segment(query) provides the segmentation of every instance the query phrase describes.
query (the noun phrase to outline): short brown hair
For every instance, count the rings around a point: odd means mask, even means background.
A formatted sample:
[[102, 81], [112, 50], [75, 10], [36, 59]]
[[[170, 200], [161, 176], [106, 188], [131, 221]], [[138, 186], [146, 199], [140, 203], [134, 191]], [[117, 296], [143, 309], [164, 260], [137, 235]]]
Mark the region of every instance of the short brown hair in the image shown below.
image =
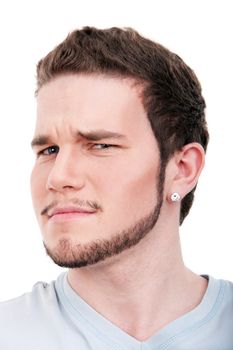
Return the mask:
[[[61, 43], [39, 62], [37, 68], [37, 91], [45, 84], [58, 75], [66, 73], [108, 74], [133, 78], [137, 81], [144, 83], [143, 102], [149, 120], [159, 147], [162, 166], [163, 170], [168, 161], [175, 152], [181, 150], [184, 145], [193, 142], [199, 142], [206, 152], [209, 137], [205, 117], [205, 102], [201, 92], [201, 86], [194, 72], [185, 64], [181, 58], [161, 45], [143, 37], [131, 28], [113, 28], [101, 30], [93, 27], [84, 27], [83, 29], [74, 31]], [[191, 208], [194, 197], [195, 188], [182, 199], [180, 217], [180, 225]]]

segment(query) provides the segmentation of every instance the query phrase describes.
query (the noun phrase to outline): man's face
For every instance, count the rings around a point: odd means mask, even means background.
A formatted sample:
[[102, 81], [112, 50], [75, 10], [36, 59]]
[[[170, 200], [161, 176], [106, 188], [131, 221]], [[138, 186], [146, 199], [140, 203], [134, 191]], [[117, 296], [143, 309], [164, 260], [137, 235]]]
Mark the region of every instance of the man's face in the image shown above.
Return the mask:
[[160, 166], [159, 150], [140, 98], [140, 88], [134, 84], [133, 80], [91, 75], [70, 75], [58, 76], [40, 89], [38, 95], [38, 112], [33, 147], [37, 156], [31, 179], [32, 198], [37, 218], [41, 229], [46, 250], [55, 262], [62, 266], [77, 267], [95, 263], [120, 252], [138, 243], [154, 226], [158, 218], [162, 202], [162, 188], [158, 186]]

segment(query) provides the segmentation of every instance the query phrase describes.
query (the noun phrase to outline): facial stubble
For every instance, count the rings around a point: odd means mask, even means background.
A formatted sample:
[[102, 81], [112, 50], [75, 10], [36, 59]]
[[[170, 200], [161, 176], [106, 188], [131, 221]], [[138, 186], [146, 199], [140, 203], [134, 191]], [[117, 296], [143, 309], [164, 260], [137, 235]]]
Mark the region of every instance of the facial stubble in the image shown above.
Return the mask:
[[159, 174], [157, 178], [157, 186], [156, 190], [157, 194], [157, 201], [152, 210], [141, 218], [135, 223], [126, 229], [123, 230], [112, 235], [110, 239], [100, 239], [84, 244], [77, 244], [71, 243], [69, 239], [61, 239], [58, 244], [54, 249], [50, 249], [44, 241], [45, 249], [48, 255], [54, 262], [56, 264], [62, 267], [69, 268], [79, 268], [95, 264], [113, 256], [117, 255], [126, 250], [131, 248], [139, 243], [154, 227], [158, 221], [163, 201], [163, 192], [165, 172], [165, 167], [161, 166]]

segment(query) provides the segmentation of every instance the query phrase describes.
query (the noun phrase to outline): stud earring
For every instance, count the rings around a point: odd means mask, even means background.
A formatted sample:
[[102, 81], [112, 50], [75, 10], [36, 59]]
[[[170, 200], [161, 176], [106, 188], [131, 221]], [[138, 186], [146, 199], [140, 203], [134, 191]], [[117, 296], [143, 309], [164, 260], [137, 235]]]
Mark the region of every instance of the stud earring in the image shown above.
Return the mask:
[[175, 192], [170, 196], [172, 197], [170, 197], [172, 202], [176, 202], [180, 201], [181, 197], [180, 196], [177, 192]]

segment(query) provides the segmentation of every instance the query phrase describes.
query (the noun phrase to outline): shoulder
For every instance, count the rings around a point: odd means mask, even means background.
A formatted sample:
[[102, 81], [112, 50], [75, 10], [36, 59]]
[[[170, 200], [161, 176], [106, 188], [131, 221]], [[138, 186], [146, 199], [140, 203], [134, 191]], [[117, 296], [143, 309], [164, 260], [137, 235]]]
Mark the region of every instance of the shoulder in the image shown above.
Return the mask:
[[225, 280], [222, 280], [225, 285], [225, 289], [227, 294], [231, 295], [232, 298], [233, 296], [233, 282]]
[[56, 294], [55, 283], [53, 282], [49, 283], [39, 282], [33, 286], [32, 291], [13, 299], [0, 303], [0, 349], [3, 344], [8, 348], [9, 341], [16, 346], [15, 341], [19, 344], [26, 339], [36, 337], [40, 334], [42, 337], [47, 331], [49, 322], [53, 320], [54, 317], [57, 317], [59, 308]]
[[222, 291], [220, 299], [221, 303], [221, 308], [224, 312], [225, 314], [230, 316], [231, 318], [232, 323], [233, 321], [233, 282], [225, 280], [220, 280], [222, 287]]
[[55, 294], [54, 281], [50, 282], [52, 283], [38, 282], [33, 286], [32, 291], [24, 294], [16, 298], [5, 301], [0, 303], [0, 321], [4, 315], [4, 317], [10, 317], [11, 311], [17, 314], [23, 310], [25, 311], [32, 308], [39, 308], [43, 305], [49, 300], [53, 300], [55, 298]]
[[205, 320], [205, 334], [209, 335], [208, 340], [211, 344], [218, 344], [221, 349], [221, 343], [222, 345], [222, 349], [229, 349], [223, 346], [225, 345], [233, 344], [233, 334], [232, 330], [233, 318], [233, 283], [229, 281], [220, 279], [212, 279], [215, 287], [216, 285], [216, 298], [215, 298], [208, 316]]
[[[210, 277], [211, 288], [209, 291], [209, 298], [213, 303], [211, 310], [212, 317], [217, 316], [218, 316], [222, 314], [224, 315], [224, 319], [228, 320], [228, 315], [229, 317], [229, 321], [231, 318], [231, 322], [233, 322], [233, 282], [227, 280], [219, 279], [215, 279], [212, 277]], [[213, 297], [212, 299], [210, 298]]]

